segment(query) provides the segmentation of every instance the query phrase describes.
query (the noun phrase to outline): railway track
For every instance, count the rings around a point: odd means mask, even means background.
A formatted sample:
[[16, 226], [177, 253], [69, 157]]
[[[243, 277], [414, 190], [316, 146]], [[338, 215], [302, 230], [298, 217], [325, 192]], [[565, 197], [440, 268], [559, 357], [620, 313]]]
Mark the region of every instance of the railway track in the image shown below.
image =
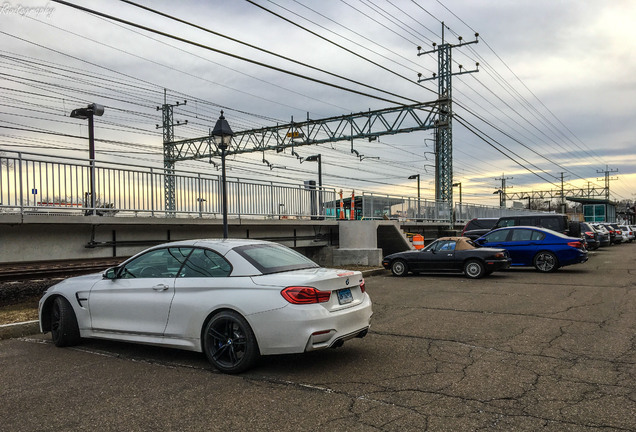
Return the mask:
[[0, 281], [26, 281], [46, 278], [67, 277], [98, 272], [121, 263], [125, 258], [115, 258], [105, 259], [52, 261], [42, 262], [13, 263], [7, 264], [0, 264]]

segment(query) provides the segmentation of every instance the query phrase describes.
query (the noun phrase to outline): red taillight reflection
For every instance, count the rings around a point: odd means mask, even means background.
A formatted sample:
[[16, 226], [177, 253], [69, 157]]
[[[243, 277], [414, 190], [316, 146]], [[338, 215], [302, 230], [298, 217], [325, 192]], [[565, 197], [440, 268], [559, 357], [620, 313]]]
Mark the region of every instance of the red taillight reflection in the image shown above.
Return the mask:
[[362, 293], [364, 293], [366, 290], [366, 285], [364, 280], [363, 278], [360, 284], [360, 288]]
[[568, 246], [574, 247], [580, 249], [582, 249], [583, 248], [582, 243], [578, 241], [573, 241], [575, 242], [567, 242]]
[[331, 295], [331, 291], [321, 291], [315, 288], [311, 287], [292, 286], [286, 288], [281, 291], [281, 295], [289, 302], [293, 304], [310, 304], [321, 303], [329, 301]]

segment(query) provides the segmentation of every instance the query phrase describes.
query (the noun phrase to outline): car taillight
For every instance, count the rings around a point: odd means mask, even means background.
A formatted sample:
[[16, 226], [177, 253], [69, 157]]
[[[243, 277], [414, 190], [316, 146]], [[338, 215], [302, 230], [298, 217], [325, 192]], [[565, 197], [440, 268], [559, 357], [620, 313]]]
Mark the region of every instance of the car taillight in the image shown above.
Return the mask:
[[585, 231], [585, 235], [589, 236], [590, 237], [595, 237], [595, 233], [593, 232], [588, 232], [590, 231], [586, 232]]
[[622, 235], [622, 231], [621, 230], [617, 230], [615, 231], [616, 235]]
[[364, 293], [366, 290], [366, 285], [364, 280], [363, 278], [360, 284], [360, 288], [362, 293]]
[[331, 295], [331, 291], [322, 291], [312, 287], [291, 286], [281, 290], [281, 295], [289, 302], [293, 304], [310, 304], [321, 303], [329, 301]]
[[582, 243], [579, 241], [572, 241], [574, 242], [569, 242], [567, 243], [569, 247], [570, 246], [576, 248], [581, 249], [583, 248]]

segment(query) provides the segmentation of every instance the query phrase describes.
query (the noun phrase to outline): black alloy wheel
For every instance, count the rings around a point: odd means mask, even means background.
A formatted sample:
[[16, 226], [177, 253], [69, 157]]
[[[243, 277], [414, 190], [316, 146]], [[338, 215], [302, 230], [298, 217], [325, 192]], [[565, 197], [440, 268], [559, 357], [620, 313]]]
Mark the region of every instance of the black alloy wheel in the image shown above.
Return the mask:
[[72, 307], [68, 301], [62, 297], [55, 297], [51, 310], [51, 331], [53, 343], [58, 347], [72, 346], [80, 343], [80, 336], [79, 329], [76, 317]]
[[205, 328], [203, 340], [204, 351], [210, 363], [222, 372], [230, 374], [240, 373], [252, 367], [258, 359], [260, 355], [255, 336], [247, 321], [238, 313], [231, 311], [222, 311], [212, 317]]

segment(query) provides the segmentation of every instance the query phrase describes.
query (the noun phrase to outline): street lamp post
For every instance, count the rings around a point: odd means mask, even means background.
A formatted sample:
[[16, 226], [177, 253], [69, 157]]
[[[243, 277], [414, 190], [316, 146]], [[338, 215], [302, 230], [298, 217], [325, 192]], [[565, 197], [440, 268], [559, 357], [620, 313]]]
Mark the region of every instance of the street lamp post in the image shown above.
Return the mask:
[[71, 112], [70, 117], [84, 120], [88, 118], [89, 147], [90, 171], [90, 184], [91, 214], [95, 215], [96, 211], [95, 209], [96, 205], [95, 186], [95, 159], [94, 136], [94, 125], [93, 118], [95, 115], [102, 116], [104, 112], [104, 106], [93, 103], [87, 106], [87, 108], [81, 108], [75, 109]]
[[221, 111], [221, 115], [217, 121], [212, 132], [212, 137], [217, 137], [221, 140], [217, 145], [221, 151], [222, 167], [222, 203], [223, 225], [223, 238], [228, 239], [227, 203], [227, 186], [225, 161], [226, 153], [232, 138], [233, 133], [228, 123], [223, 115], [223, 111]]
[[453, 187], [459, 187], [459, 197], [460, 207], [462, 203], [462, 184], [461, 182], [457, 182], [452, 184]]
[[545, 201], [543, 202], [548, 204], [548, 211], [551, 212], [551, 201], [547, 200], [549, 201]]
[[493, 192], [493, 194], [499, 194], [500, 206], [502, 209], [504, 206], [504, 197], [503, 199], [504, 192], [500, 189], [496, 190], [498, 191]]
[[464, 216], [463, 215], [462, 200], [462, 184], [461, 182], [457, 182], [452, 184], [453, 187], [459, 187], [459, 207], [460, 217]]
[[413, 179], [417, 178], [417, 188], [418, 206], [418, 210], [417, 217], [420, 217], [421, 213], [420, 204], [420, 174], [416, 174], [408, 177], [408, 179]]
[[304, 159], [306, 161], [316, 161], [318, 164], [318, 188], [319, 200], [318, 204], [319, 206], [318, 211], [319, 215], [322, 215], [323, 200], [322, 179], [321, 158], [321, 154], [318, 154], [309, 156]]

